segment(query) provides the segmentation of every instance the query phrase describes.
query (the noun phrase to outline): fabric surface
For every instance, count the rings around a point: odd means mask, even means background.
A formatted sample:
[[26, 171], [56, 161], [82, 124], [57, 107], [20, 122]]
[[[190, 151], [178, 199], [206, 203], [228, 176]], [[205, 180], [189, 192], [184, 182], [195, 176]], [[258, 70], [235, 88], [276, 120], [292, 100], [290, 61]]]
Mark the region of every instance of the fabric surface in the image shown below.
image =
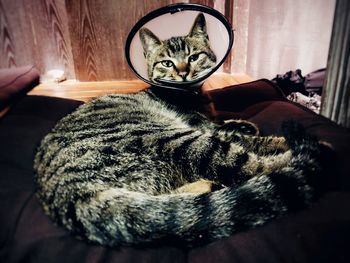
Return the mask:
[[56, 121], [76, 108], [81, 102], [69, 100], [37, 96], [27, 96], [21, 99], [0, 122], [0, 262], [174, 262], [350, 262], [348, 247], [350, 243], [350, 202], [349, 155], [350, 135], [349, 131], [314, 113], [307, 109], [286, 100], [276, 86], [265, 80], [230, 87], [207, 94], [213, 103], [213, 114], [218, 119], [225, 119], [235, 117], [247, 119], [257, 123], [263, 135], [278, 134], [282, 120], [295, 119], [304, 125], [307, 131], [332, 144], [336, 152], [336, 161], [333, 165], [334, 173], [329, 174], [326, 194], [310, 208], [284, 217], [261, 227], [220, 240], [204, 246], [186, 250], [179, 247], [161, 246], [108, 248], [97, 246], [78, 240], [61, 227], [55, 226], [43, 212], [34, 194], [35, 188], [32, 171], [33, 160], [35, 149], [43, 136], [52, 128]]
[[24, 95], [29, 91], [39, 84], [39, 73], [34, 66], [27, 66], [23, 67], [6, 69], [0, 69], [0, 111], [12, 103], [14, 100], [19, 98]]

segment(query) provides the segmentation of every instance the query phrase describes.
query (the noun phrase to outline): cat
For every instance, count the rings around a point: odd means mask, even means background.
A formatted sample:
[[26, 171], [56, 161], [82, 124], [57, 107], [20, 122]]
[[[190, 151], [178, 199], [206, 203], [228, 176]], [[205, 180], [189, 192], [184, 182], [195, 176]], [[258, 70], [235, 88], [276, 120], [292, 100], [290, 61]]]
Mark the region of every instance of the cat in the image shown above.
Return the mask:
[[[206, 75], [216, 64], [216, 56], [210, 46], [205, 17], [203, 13], [199, 13], [195, 19], [189, 33], [185, 36], [175, 37], [162, 41], [152, 32], [146, 28], [139, 29], [139, 36], [142, 44], [147, 65], [148, 78], [154, 82], [161, 80], [167, 80], [181, 82], [191, 81]], [[170, 96], [167, 92], [164, 97], [161, 90], [157, 90], [158, 97], [160, 96], [170, 104], [172, 99], [177, 105], [180, 100], [184, 101], [181, 106], [180, 111], [184, 108], [192, 107], [197, 111], [206, 111], [203, 107], [203, 102], [199, 100], [197, 95], [185, 94], [181, 91], [179, 95], [174, 90]], [[253, 124], [244, 120], [238, 121], [232, 120], [230, 124], [231, 129], [253, 135], [258, 135], [258, 128]], [[199, 87], [192, 87], [189, 91], [194, 91]]]
[[147, 63], [147, 70], [149, 79], [156, 83], [159, 80], [177, 81], [181, 82], [195, 80], [207, 74], [216, 64], [216, 56], [210, 46], [209, 39], [206, 28], [206, 21], [203, 13], [199, 13], [196, 18], [188, 35], [178, 37], [174, 37], [161, 41], [156, 35], [146, 28], [141, 28], [139, 31], [139, 36], [143, 47], [144, 53]]
[[284, 137], [247, 135], [231, 130], [229, 126], [215, 124], [201, 114], [194, 112], [181, 112], [157, 97], [151, 89], [134, 94], [115, 94], [103, 96], [85, 104], [59, 121], [50, 133], [44, 137], [35, 155], [34, 166], [38, 198], [46, 213], [57, 223], [64, 226], [75, 235], [91, 242], [116, 248], [122, 245], [169, 244], [191, 247], [205, 244], [266, 223], [272, 219], [310, 205], [320, 194], [318, 182], [322, 173], [322, 145], [314, 138], [304, 133], [301, 127], [293, 123], [286, 123], [283, 129]]
[[[191, 247], [204, 244], [265, 223], [272, 219], [309, 205], [319, 194], [318, 180], [322, 170], [322, 147], [317, 140], [304, 133], [301, 127], [293, 123], [287, 123], [284, 132], [285, 137], [259, 136], [257, 127], [250, 122], [232, 120], [220, 125], [212, 122], [197, 110], [202, 104], [197, 95], [153, 87], [146, 91], [135, 94], [103, 96], [81, 106], [75, 111], [62, 119], [42, 141], [35, 156], [34, 165], [37, 187], [37, 195], [46, 213], [57, 223], [64, 226], [74, 234], [91, 242], [112, 247], [160, 242]], [[191, 81], [202, 76], [216, 64], [216, 56], [210, 48], [204, 15], [199, 13], [187, 37], [175, 37], [162, 41], [146, 28], [140, 29], [140, 36], [148, 66], [148, 75], [151, 80]]]

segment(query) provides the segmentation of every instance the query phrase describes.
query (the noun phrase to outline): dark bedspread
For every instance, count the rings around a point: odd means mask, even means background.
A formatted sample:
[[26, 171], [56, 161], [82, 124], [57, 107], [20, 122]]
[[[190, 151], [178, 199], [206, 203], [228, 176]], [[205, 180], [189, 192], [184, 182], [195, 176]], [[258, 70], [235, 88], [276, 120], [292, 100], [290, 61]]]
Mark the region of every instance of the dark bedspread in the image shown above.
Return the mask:
[[42, 137], [47, 133], [59, 119], [76, 108], [81, 102], [70, 100], [38, 96], [26, 96], [16, 103], [7, 115], [0, 120], [0, 262], [170, 262], [350, 262], [350, 171], [350, 135], [349, 131], [306, 109], [286, 100], [278, 88], [266, 80], [228, 87], [221, 90], [212, 91], [207, 94], [213, 102], [213, 115], [216, 119], [241, 118], [257, 123], [263, 135], [278, 134], [281, 122], [287, 119], [295, 119], [305, 126], [307, 131], [332, 144], [336, 152], [336, 160], [330, 160], [334, 169], [326, 178], [327, 186], [327, 193], [310, 208], [284, 217], [261, 227], [197, 248], [186, 250], [176, 247], [162, 246], [142, 248], [125, 247], [114, 249], [92, 245], [76, 239], [61, 227], [56, 227], [43, 212], [34, 194], [35, 188], [32, 167], [35, 150]]

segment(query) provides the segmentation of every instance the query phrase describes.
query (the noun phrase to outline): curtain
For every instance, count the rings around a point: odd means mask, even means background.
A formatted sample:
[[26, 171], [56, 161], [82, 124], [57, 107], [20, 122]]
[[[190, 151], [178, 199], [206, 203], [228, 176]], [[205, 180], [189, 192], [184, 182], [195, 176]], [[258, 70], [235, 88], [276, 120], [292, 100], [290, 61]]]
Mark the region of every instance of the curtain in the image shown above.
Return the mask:
[[350, 0], [337, 0], [334, 18], [331, 41], [328, 58], [326, 79], [325, 82], [325, 87], [322, 96], [321, 114], [330, 119], [343, 126], [350, 128], [350, 62], [349, 58], [350, 54]]

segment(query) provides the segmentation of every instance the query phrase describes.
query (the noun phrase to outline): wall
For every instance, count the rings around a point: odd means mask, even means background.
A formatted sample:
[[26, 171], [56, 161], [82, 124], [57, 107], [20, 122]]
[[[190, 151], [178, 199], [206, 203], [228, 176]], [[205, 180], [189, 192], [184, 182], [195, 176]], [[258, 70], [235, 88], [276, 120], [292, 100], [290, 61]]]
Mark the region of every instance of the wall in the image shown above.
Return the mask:
[[20, 66], [30, 64], [34, 64], [44, 73], [46, 69], [55, 68], [64, 68], [67, 72], [69, 77], [74, 78], [75, 74], [68, 24], [67, 14], [64, 1], [60, 0], [56, 1], [52, 0], [35, 0], [31, 1], [27, 0], [0, 0], [0, 67], [7, 67]]
[[[124, 55], [124, 45], [127, 35], [134, 24], [143, 16], [152, 10], [173, 3], [185, 1], [177, 0], [154, 0], [150, 1], [128, 0], [6, 0], [0, 0], [0, 68], [35, 64], [42, 74], [51, 69], [64, 69], [68, 78], [84, 81], [133, 79], [135, 76], [128, 67]], [[219, 4], [225, 0], [197, 0], [189, 2], [205, 4], [212, 7]]]
[[[129, 31], [136, 22], [149, 11], [171, 3], [187, 1], [175, 0], [154, 0], [150, 1], [132, 0], [0, 0], [0, 68], [35, 64], [43, 75], [48, 69], [64, 69], [68, 78], [83, 80], [96, 80], [131, 79], [135, 78], [125, 61], [124, 52], [124, 42]], [[189, 2], [205, 4], [218, 9], [231, 21], [235, 32], [235, 39], [233, 51], [222, 68], [223, 71], [237, 73], [246, 72], [255, 78], [272, 78], [278, 73], [283, 73], [291, 69], [301, 68], [304, 74], [326, 65], [335, 1], [336, 0], [197, 0]]]
[[256, 78], [272, 78], [278, 73], [284, 73], [289, 70], [294, 70], [300, 68], [304, 74], [326, 66], [335, 6], [335, 0], [250, 0], [249, 13], [247, 57], [246, 72]]

